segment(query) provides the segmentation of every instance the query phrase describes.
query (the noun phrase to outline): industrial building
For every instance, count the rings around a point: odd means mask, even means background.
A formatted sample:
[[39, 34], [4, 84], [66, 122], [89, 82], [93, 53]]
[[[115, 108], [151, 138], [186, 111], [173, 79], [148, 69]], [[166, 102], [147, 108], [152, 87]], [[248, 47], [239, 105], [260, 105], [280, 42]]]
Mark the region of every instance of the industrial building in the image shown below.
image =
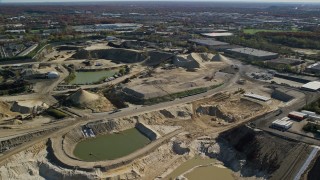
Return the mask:
[[270, 127], [276, 129], [280, 130], [285, 131], [291, 128], [293, 124], [293, 122], [291, 122], [289, 118], [285, 117], [284, 118], [275, 120], [276, 121], [273, 121]]
[[315, 74], [319, 74], [320, 72], [320, 62], [313, 64], [308, 66], [305, 70], [305, 72]]
[[313, 82], [309, 82], [303, 85], [301, 88], [302, 89], [310, 91], [318, 91], [320, 88], [320, 82], [318, 81], [311, 81]]
[[305, 83], [309, 83], [309, 82], [318, 80], [318, 78], [317, 77], [305, 76], [301, 75], [289, 74], [280, 73], [276, 73], [275, 72], [274, 77], [276, 77], [289, 80], [292, 81], [293, 81], [305, 84]]
[[240, 48], [226, 49], [225, 52], [232, 56], [237, 57], [241, 56], [239, 57], [247, 58], [250, 60], [269, 60], [278, 58], [279, 54], [277, 53], [270, 52], [246, 47], [247, 48]]
[[309, 115], [308, 118], [309, 121], [319, 122], [320, 120], [320, 116], [318, 115]]
[[227, 32], [213, 32], [211, 33], [203, 33], [200, 35], [207, 37], [222, 37], [229, 36], [233, 36], [233, 33]]
[[303, 113], [309, 116], [312, 115], [316, 115], [316, 113], [311, 111], [303, 110], [300, 112]]
[[285, 102], [288, 102], [292, 100], [293, 98], [294, 100], [294, 94], [295, 92], [291, 90], [277, 88], [277, 89], [274, 90], [271, 95], [272, 98]]
[[288, 116], [290, 118], [300, 121], [306, 118], [307, 116], [307, 114], [295, 111], [293, 111], [289, 113]]
[[244, 94], [245, 97], [254, 98], [252, 99], [260, 100], [265, 102], [270, 100], [271, 98], [259, 95], [251, 93]]
[[220, 50], [227, 49], [232, 47], [229, 43], [218, 41], [217, 41], [213, 39], [205, 38], [207, 39], [191, 39], [187, 41], [190, 43], [192, 43], [198, 45], [207, 47], [208, 49], [215, 50]]
[[320, 121], [320, 116], [318, 115], [314, 112], [310, 111], [302, 110], [301, 112], [305, 114], [307, 114], [308, 118], [308, 120], [315, 121]]

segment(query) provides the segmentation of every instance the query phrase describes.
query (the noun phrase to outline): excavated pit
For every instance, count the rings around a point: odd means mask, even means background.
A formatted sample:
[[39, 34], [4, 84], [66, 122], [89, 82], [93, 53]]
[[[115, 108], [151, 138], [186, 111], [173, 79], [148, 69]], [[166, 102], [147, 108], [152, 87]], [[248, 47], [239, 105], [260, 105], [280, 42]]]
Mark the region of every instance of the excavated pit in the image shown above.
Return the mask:
[[[263, 131], [255, 130], [247, 126], [242, 126], [237, 128], [226, 131], [219, 136], [216, 143], [219, 144], [220, 151], [217, 155], [213, 149], [208, 148], [206, 152], [209, 156], [216, 157], [221, 161], [225, 163], [225, 165], [235, 171], [240, 171], [244, 177], [249, 177], [253, 176], [277, 179], [279, 174], [284, 175], [279, 171], [285, 171], [289, 162], [293, 162], [297, 157], [299, 151], [304, 151], [305, 145], [301, 143], [292, 140], [284, 139], [280, 137], [272, 135]], [[225, 149], [227, 150], [220, 150]]]
[[110, 49], [90, 50], [81, 50], [74, 54], [71, 58], [76, 59], [104, 59], [113, 61], [117, 63], [135, 63], [144, 61], [147, 57], [145, 54], [139, 51], [117, 48], [113, 48], [115, 49]]

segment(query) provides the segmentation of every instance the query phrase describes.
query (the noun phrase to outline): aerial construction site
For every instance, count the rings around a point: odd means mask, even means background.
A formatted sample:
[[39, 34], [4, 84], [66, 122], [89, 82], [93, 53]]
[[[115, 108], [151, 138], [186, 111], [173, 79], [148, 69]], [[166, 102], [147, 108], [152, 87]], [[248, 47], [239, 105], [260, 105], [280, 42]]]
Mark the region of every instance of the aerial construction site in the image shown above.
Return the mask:
[[[282, 158], [281, 153], [293, 158], [301, 148], [308, 148], [301, 144], [273, 137], [285, 146], [292, 146], [297, 152], [275, 147], [275, 149], [259, 148], [260, 144], [265, 144], [270, 135], [250, 127], [250, 122], [289, 105], [280, 100], [268, 98], [276, 91], [274, 87], [264, 86], [257, 87], [249, 78], [243, 81], [241, 64], [233, 63], [232, 60], [220, 54], [196, 53], [177, 55], [159, 51], [139, 51], [115, 48], [108, 46], [99, 49], [100, 55], [89, 51], [102, 43], [88, 42], [77, 51], [63, 50], [75, 48], [67, 46], [53, 48], [48, 57], [60, 54], [65, 57], [69, 54], [67, 59], [58, 58], [44, 63], [28, 65], [31, 71], [56, 69], [58, 76], [53, 78], [40, 78], [28, 77], [35, 83], [28, 89], [32, 93], [1, 97], [1, 152], [1, 177], [5, 179], [14, 177], [18, 179], [24, 177], [34, 178], [41, 177], [48, 178], [53, 176], [68, 179], [84, 178], [139, 179], [163, 178], [168, 179], [183, 175], [174, 173], [176, 168], [195, 159], [216, 159], [208, 164], [215, 166], [224, 166], [230, 169], [223, 176], [261, 178], [272, 177], [290, 159]], [[248, 93], [260, 94], [268, 100], [251, 98]], [[86, 74], [80, 81], [73, 83], [82, 73]], [[294, 99], [300, 98], [304, 95], [296, 91]], [[85, 76], [102, 76], [95, 81]], [[263, 169], [254, 167], [262, 162]], [[236, 143], [230, 136], [240, 138]], [[241, 145], [242, 140], [251, 145]], [[131, 62], [131, 55], [138, 58]], [[96, 55], [84, 56], [85, 52]], [[254, 159], [243, 159], [242, 155]], [[3, 67], [11, 71], [13, 67]], [[149, 166], [160, 167], [155, 170]], [[24, 71], [17, 67], [15, 71]], [[49, 85], [50, 89], [42, 87]]]
[[[185, 23], [170, 20], [182, 16], [187, 23], [190, 14], [176, 14], [160, 26], [151, 22], [143, 24], [144, 14], [133, 12], [121, 23], [65, 26], [65, 31], [72, 27], [73, 31], [58, 41], [51, 40], [43, 44], [26, 43], [23, 47], [28, 47], [20, 58], [9, 59], [23, 46], [14, 46], [16, 50], [0, 44], [1, 57], [7, 58], [0, 61], [0, 179], [98, 179], [123, 180], [178, 179], [182, 180], [209, 179], [296, 179], [317, 179], [320, 156], [319, 139], [320, 126], [319, 93], [320, 86], [317, 75], [302, 71], [303, 67], [312, 61], [296, 60], [289, 61], [299, 65], [295, 74], [285, 65], [276, 70], [267, 65], [287, 62], [282, 59], [278, 61], [279, 54], [240, 46], [237, 41], [223, 42], [209, 36], [233, 36], [233, 34], [217, 28], [213, 24], [199, 28], [192, 27], [184, 28]], [[95, 20], [106, 17], [121, 18], [121, 14], [104, 14], [95, 16]], [[80, 10], [66, 11], [84, 18]], [[132, 17], [140, 23], [123, 23]], [[241, 36], [237, 29], [243, 28], [227, 26]], [[32, 58], [24, 55], [28, 51], [34, 52]], [[215, 33], [208, 33], [208, 27], [214, 27]], [[91, 17], [91, 12], [85, 10], [86, 16]], [[200, 27], [200, 17], [195, 25]], [[48, 31], [41, 31], [44, 38]]]

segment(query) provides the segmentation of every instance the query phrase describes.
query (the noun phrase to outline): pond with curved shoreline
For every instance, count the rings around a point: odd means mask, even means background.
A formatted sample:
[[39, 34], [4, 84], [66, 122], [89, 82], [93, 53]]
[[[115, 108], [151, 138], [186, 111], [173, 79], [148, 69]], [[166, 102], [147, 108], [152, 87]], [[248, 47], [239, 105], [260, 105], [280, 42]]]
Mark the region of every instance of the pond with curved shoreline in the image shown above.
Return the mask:
[[102, 80], [103, 79], [114, 76], [118, 71], [118, 70], [114, 69], [116, 70], [108, 70], [90, 71], [76, 71], [75, 73], [75, 77], [69, 84], [73, 85], [77, 85], [90, 84], [96, 83]]
[[92, 161], [111, 160], [119, 158], [128, 155], [141, 148], [142, 148], [152, 141], [147, 137], [140, 133], [135, 127], [131, 129], [125, 130], [118, 133], [108, 134], [104, 135], [100, 135], [94, 138], [89, 138], [78, 143], [74, 150], [74, 155], [78, 158], [85, 161]]

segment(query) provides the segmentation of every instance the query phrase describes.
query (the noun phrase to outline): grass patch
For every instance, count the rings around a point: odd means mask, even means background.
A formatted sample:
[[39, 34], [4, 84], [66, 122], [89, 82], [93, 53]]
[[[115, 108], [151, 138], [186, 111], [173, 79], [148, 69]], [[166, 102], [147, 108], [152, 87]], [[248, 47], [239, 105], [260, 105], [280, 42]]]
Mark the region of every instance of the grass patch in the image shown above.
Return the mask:
[[319, 133], [320, 129], [320, 125], [319, 125], [312, 123], [308, 122], [303, 128], [304, 131], [307, 132], [315, 133]]
[[64, 82], [68, 84], [76, 78], [75, 72], [73, 69], [67, 77], [66, 77], [64, 81], [66, 81]]
[[45, 111], [48, 115], [49, 115], [57, 119], [62, 119], [66, 117], [68, 117], [66, 116], [68, 115], [63, 112], [53, 108], [50, 108]]
[[280, 30], [264, 29], [245, 29], [244, 28], [243, 33], [248, 34], [252, 34], [250, 35], [255, 34], [261, 32], [298, 32], [298, 29], [286, 30]]
[[16, 81], [12, 83], [1, 83], [0, 86], [0, 95], [10, 95], [22, 93], [27, 91], [30, 90], [30, 84], [28, 82], [24, 81]]
[[303, 106], [303, 110], [306, 110], [316, 112], [318, 114], [320, 114], [320, 99], [318, 99], [318, 100], [309, 104], [304, 107]]

